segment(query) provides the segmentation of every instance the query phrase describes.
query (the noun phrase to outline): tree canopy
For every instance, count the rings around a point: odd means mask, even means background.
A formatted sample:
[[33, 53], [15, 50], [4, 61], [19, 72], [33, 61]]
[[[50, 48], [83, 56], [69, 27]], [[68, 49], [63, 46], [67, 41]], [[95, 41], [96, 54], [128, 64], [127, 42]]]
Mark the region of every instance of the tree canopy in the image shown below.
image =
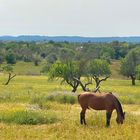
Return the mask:
[[[89, 70], [88, 74], [95, 80], [96, 84], [96, 89], [100, 84], [101, 82], [106, 80], [110, 76], [111, 72], [109, 65], [106, 60], [96, 59], [90, 62], [88, 68], [89, 66], [88, 70]], [[102, 77], [105, 76], [105, 78], [100, 79], [101, 75]]]
[[135, 48], [130, 51], [122, 61], [120, 71], [121, 69], [121, 73], [125, 76], [130, 77], [132, 80], [132, 85], [135, 85], [136, 73], [136, 68], [140, 63], [140, 48], [138, 47], [139, 48]]

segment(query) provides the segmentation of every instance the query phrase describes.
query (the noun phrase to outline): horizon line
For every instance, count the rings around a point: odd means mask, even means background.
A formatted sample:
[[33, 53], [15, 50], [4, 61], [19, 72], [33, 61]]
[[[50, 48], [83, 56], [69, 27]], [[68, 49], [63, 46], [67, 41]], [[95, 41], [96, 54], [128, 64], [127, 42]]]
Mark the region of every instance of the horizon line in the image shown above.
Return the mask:
[[75, 35], [45, 35], [41, 34], [43, 35], [39, 34], [20, 34], [18, 35], [0, 35], [0, 37], [14, 37], [27, 36], [34, 36], [47, 37], [77, 37], [90, 38], [111, 38], [109, 37], [114, 38], [128, 37], [140, 37], [140, 35], [133, 35], [119, 36], [89, 36]]

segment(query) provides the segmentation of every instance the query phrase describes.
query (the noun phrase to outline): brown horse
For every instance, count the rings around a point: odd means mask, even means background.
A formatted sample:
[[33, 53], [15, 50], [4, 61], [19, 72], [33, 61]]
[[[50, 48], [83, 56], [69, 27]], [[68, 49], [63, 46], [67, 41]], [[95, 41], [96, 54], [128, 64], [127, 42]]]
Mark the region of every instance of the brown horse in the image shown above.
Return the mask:
[[86, 92], [83, 94], [78, 95], [78, 100], [80, 105], [82, 109], [81, 113], [80, 114], [80, 121], [82, 125], [84, 121], [85, 126], [86, 124], [85, 117], [86, 109], [90, 109], [91, 108], [97, 110], [106, 110], [106, 126], [108, 127], [110, 125], [110, 121], [113, 110], [116, 109], [117, 113], [116, 123], [117, 122], [119, 124], [123, 124], [123, 122], [125, 118], [125, 112], [123, 112], [122, 107], [118, 99], [111, 93], [98, 93], [94, 94], [89, 92]]

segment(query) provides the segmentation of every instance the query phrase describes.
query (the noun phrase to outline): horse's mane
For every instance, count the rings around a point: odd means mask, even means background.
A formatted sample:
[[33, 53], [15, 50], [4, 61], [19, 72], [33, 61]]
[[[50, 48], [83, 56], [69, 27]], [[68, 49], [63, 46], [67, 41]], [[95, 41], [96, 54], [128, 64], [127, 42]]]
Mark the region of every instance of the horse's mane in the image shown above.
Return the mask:
[[124, 118], [124, 115], [121, 104], [117, 98], [118, 97], [114, 96], [118, 105], [118, 108], [120, 113], [123, 118]]

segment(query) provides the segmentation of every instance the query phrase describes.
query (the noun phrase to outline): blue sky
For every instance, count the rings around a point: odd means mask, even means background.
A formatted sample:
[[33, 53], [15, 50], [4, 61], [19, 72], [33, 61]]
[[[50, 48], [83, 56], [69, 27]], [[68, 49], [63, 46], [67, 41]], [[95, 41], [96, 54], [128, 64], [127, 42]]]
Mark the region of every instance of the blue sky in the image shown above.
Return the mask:
[[60, 35], [77, 36], [102, 37], [111, 36], [136, 36], [140, 35], [140, 0], [0, 0], [0, 35], [35, 35], [35, 34], [39, 35], [60, 36]]

